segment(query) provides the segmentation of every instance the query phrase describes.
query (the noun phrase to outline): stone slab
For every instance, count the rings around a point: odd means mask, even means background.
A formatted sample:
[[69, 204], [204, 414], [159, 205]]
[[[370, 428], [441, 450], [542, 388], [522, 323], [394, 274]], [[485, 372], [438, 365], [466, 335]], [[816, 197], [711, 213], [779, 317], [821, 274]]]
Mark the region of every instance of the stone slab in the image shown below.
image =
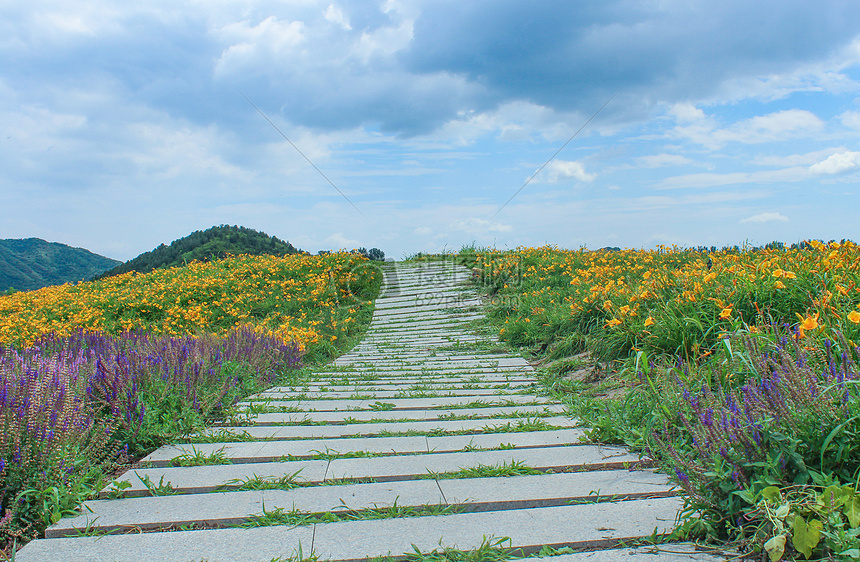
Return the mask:
[[[186, 494], [191, 494], [211, 492], [221, 487], [227, 489], [240, 485], [235, 483], [231, 484], [231, 480], [258, 477], [274, 479], [294, 474], [297, 481], [309, 483], [319, 483], [324, 481], [329, 462], [324, 460], [297, 461], [181, 467], [168, 467], [132, 469], [114, 480], [117, 482], [127, 482], [132, 485], [123, 491], [124, 496], [129, 497], [150, 495], [144, 481], [147, 477], [153, 485], [169, 483], [176, 491]], [[105, 487], [100, 493], [100, 498], [106, 498], [114, 488], [112, 484]]]
[[280, 559], [297, 559], [300, 552], [305, 557], [310, 553], [314, 539], [314, 527], [264, 527], [249, 529], [234, 528], [177, 532], [111, 535], [92, 537], [40, 539], [31, 542], [16, 554], [16, 562], [74, 561], [79, 562], [264, 562]]
[[[383, 433], [394, 433], [408, 431], [428, 432], [435, 431], [471, 431], [478, 432], [485, 431], [506, 432], [517, 425], [517, 419], [490, 420], [467, 420], [376, 423], [341, 425], [299, 426], [258, 426], [236, 427], [211, 427], [206, 430], [206, 434], [217, 434], [223, 432], [239, 435], [246, 433], [252, 438], [261, 439], [309, 439], [356, 436], [374, 436]], [[565, 428], [576, 427], [579, 422], [563, 416], [540, 418], [543, 422], [555, 428]]]
[[614, 497], [618, 499], [632, 495], [673, 495], [674, 490], [667, 476], [650, 471], [607, 470], [601, 471], [519, 476], [503, 478], [455, 479], [442, 479], [437, 482], [448, 505], [458, 505], [471, 509], [489, 510], [569, 505], [574, 502], [586, 502], [595, 501], [599, 498], [610, 499]]
[[397, 453], [404, 454], [429, 452], [427, 438], [422, 436], [414, 437], [385, 437], [306, 440], [223, 443], [209, 443], [163, 446], [143, 459], [141, 463], [151, 463], [155, 466], [168, 466], [171, 459], [184, 454], [193, 454], [197, 452], [206, 455], [220, 451], [223, 455], [237, 463], [271, 462], [284, 457], [308, 458], [324, 453], [338, 453], [343, 454], [362, 451], [373, 453]]
[[381, 423], [392, 421], [442, 420], [453, 417], [468, 418], [466, 417], [483, 418], [528, 417], [550, 414], [560, 414], [565, 412], [566, 408], [558, 404], [546, 404], [544, 405], [487, 406], [479, 408], [404, 410], [329, 411], [304, 412], [264, 413], [249, 416], [250, 422], [256, 425], [275, 425], [291, 423], [319, 423], [324, 422], [342, 424], [371, 421]]
[[316, 526], [315, 532], [314, 553], [322, 559], [339, 560], [358, 560], [366, 557], [413, 552], [413, 545], [422, 552], [440, 551], [446, 547], [473, 551], [491, 537], [510, 537], [509, 547], [522, 549], [527, 553], [535, 552], [545, 545], [557, 547], [569, 546], [579, 548], [616, 544], [620, 541], [651, 535], [656, 528], [659, 534], [669, 532], [682, 502], [679, 498], [658, 498], [614, 503], [603, 503], [503, 511], [482, 512], [408, 519], [342, 522]]
[[423, 374], [419, 372], [405, 373], [399, 376], [393, 375], [390, 379], [379, 376], [378, 371], [353, 372], [346, 377], [341, 373], [332, 373], [332, 377], [322, 377], [289, 386], [276, 386], [249, 397], [249, 399], [274, 393], [289, 393], [299, 396], [303, 393], [329, 391], [345, 392], [358, 390], [393, 391], [411, 390], [416, 388], [463, 389], [471, 389], [488, 388], [492, 389], [519, 388], [537, 385], [538, 381], [529, 374], [512, 372], [506, 373], [455, 373], [450, 375], [433, 373]]
[[524, 387], [522, 392], [515, 388], [511, 389], [505, 388], [480, 388], [474, 389], [452, 388], [437, 390], [428, 389], [395, 391], [377, 391], [372, 393], [356, 392], [311, 392], [298, 394], [277, 392], [263, 392], [250, 397], [254, 399], [287, 399], [298, 396], [308, 399], [367, 399], [380, 400], [394, 398], [408, 398], [438, 396], [461, 396], [465, 397], [472, 396], [477, 398], [483, 396], [506, 396], [516, 394], [525, 394], [531, 387]]
[[115, 529], [129, 529], [152, 530], [194, 524], [216, 527], [235, 526], [266, 510], [270, 512], [280, 508], [287, 511], [296, 510], [309, 513], [341, 513], [355, 510], [390, 507], [396, 505], [415, 507], [426, 505], [445, 505], [445, 499], [436, 483], [431, 480], [413, 480], [409, 481], [300, 488], [288, 490], [238, 491], [200, 494], [87, 501], [80, 516], [63, 519], [46, 531], [46, 538], [53, 538], [74, 535], [77, 529], [99, 529], [106, 532]]
[[527, 562], [617, 562], [623, 560], [633, 562], [645, 561], [650, 562], [725, 562], [730, 559], [737, 560], [741, 558], [737, 553], [724, 552], [688, 543], [670, 543], [636, 548], [628, 548], [608, 549], [575, 553], [548, 557], [530, 557]]
[[570, 446], [470, 452], [441, 453], [422, 455], [345, 459], [333, 459], [329, 465], [325, 479], [337, 480], [349, 478], [374, 478], [380, 481], [387, 479], [400, 480], [427, 476], [431, 473], [443, 473], [456, 472], [461, 469], [482, 466], [495, 466], [515, 463], [542, 470], [571, 470], [602, 465], [621, 466], [623, 462], [634, 466], [639, 460], [639, 456], [629, 453], [625, 448], [579, 445]]
[[197, 453], [209, 455], [219, 451], [235, 463], [271, 462], [284, 457], [308, 458], [321, 453], [332, 453], [347, 454], [361, 451], [386, 454], [437, 453], [476, 449], [492, 449], [501, 446], [512, 446], [521, 448], [569, 445], [577, 444], [584, 431], [578, 428], [551, 431], [504, 433], [437, 437], [370, 437], [309, 440], [265, 441], [226, 443], [209, 443], [163, 446], [143, 459], [141, 463], [152, 463], [156, 466], [168, 466], [171, 459], [184, 454], [193, 455]]
[[[476, 406], [516, 403], [522, 404], [534, 402], [541, 403], [550, 403], [551, 399], [546, 397], [517, 394], [518, 395], [503, 396], [493, 395], [481, 398], [471, 399], [458, 396], [449, 397], [405, 398], [391, 399], [383, 401], [366, 399], [362, 400], [279, 400], [268, 401], [267, 405], [272, 408], [283, 407], [294, 407], [301, 408], [306, 411], [347, 411], [370, 410], [374, 409], [374, 405], [380, 404], [393, 405], [394, 410], [416, 410], [429, 409], [464, 404], [468, 404]], [[240, 409], [249, 406], [250, 402], [241, 402], [237, 404]], [[362, 392], [362, 388], [358, 388], [356, 392]]]
[[429, 450], [435, 452], [450, 452], [464, 450], [471, 448], [491, 449], [503, 446], [513, 445], [518, 448], [524, 448], [569, 445], [574, 445], [580, 443], [580, 437], [584, 436], [584, 431], [578, 428], [545, 431], [502, 433], [487, 433], [483, 434], [427, 437], [427, 445]]

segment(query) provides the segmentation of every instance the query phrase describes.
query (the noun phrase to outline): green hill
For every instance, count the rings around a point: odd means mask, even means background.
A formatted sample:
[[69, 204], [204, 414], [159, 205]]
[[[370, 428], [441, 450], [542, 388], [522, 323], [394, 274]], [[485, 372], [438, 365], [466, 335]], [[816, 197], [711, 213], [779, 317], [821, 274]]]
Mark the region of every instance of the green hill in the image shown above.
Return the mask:
[[146, 252], [131, 260], [115, 267], [98, 277], [102, 278], [133, 271], [144, 273], [160, 268], [165, 268], [183, 265], [195, 260], [204, 261], [223, 258], [229, 255], [249, 254], [254, 255], [288, 255], [302, 252], [289, 243], [255, 230], [236, 226], [221, 225], [202, 231], [196, 231], [186, 237], [173, 241], [169, 246], [162, 244], [150, 252]]
[[72, 247], [64, 244], [48, 242], [38, 238], [0, 240], [0, 292], [11, 288], [18, 291], [33, 290], [47, 286], [79, 281], [92, 278], [115, 266], [121, 262], [96, 254], [84, 249]]

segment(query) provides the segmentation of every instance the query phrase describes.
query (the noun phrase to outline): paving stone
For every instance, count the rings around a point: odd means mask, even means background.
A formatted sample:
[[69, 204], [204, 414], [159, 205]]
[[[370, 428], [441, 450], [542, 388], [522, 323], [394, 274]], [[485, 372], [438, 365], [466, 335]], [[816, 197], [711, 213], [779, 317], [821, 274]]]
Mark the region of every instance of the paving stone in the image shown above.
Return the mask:
[[[367, 399], [363, 400], [274, 400], [267, 403], [268, 407], [274, 408], [281, 407], [299, 407], [306, 411], [339, 411], [372, 410], [374, 405], [382, 404], [391, 405], [396, 410], [417, 410], [464, 404], [475, 404], [479, 402], [486, 405], [490, 405], [502, 403], [550, 403], [551, 399], [541, 396], [533, 396], [522, 394], [507, 396], [492, 395], [474, 400], [457, 396], [451, 397], [405, 398], [389, 399], [384, 401]], [[242, 408], [249, 406], [251, 402], [239, 402], [236, 407]], [[355, 392], [363, 392], [360, 387]]]
[[501, 446], [513, 445], [520, 448], [567, 445], [577, 444], [585, 432], [579, 428], [545, 431], [504, 433], [488, 433], [484, 434], [429, 437], [427, 437], [428, 450], [436, 452], [458, 451], [473, 447], [484, 449], [492, 449]]
[[[448, 378], [434, 377], [421, 378], [417, 377], [367, 380], [355, 378], [348, 382], [341, 377], [330, 382], [324, 381], [317, 381], [306, 384], [287, 387], [283, 386], [270, 388], [266, 392], [295, 393], [298, 397], [303, 393], [333, 391], [341, 392], [350, 391], [354, 392], [395, 391], [413, 390], [417, 387], [424, 388], [478, 388], [521, 387], [535, 385], [538, 380], [518, 374], [507, 376], [503, 374], [490, 374], [486, 378], [473, 376]], [[476, 377], [483, 380], [476, 381]]]
[[[488, 420], [451, 420], [411, 422], [372, 423], [343, 425], [299, 426], [282, 426], [212, 427], [206, 430], [204, 434], [216, 434], [225, 432], [236, 435], [246, 434], [255, 439], [298, 439], [358, 436], [372, 436], [387, 432], [392, 433], [408, 431], [428, 432], [435, 431], [479, 431], [493, 430], [497, 432], [504, 432], [509, 428], [517, 426], [517, 419], [490, 419]], [[555, 428], [563, 428], [576, 427], [578, 422], [564, 416], [540, 418], [546, 424]]]
[[411, 454], [429, 452], [437, 453], [459, 451], [469, 449], [490, 449], [502, 446], [512, 446], [522, 448], [548, 446], [575, 445], [584, 432], [579, 428], [550, 431], [503, 433], [438, 437], [371, 437], [304, 440], [263, 441], [227, 443], [208, 443], [164, 446], [144, 458], [141, 463], [153, 463], [157, 466], [167, 466], [170, 460], [184, 454], [197, 454], [210, 455], [219, 451], [235, 463], [270, 462], [285, 457], [312, 457], [320, 453], [338, 453], [342, 454], [358, 452]]
[[[236, 487], [240, 484], [230, 481], [256, 477], [274, 479], [294, 474], [297, 481], [312, 483], [319, 483], [325, 480], [328, 461], [320, 460], [298, 461], [182, 467], [148, 468], [130, 470], [115, 480], [117, 482], [128, 482], [132, 485], [123, 491], [123, 495], [128, 497], [148, 495], [147, 487], [144, 482], [147, 477], [153, 485], [169, 483], [175, 490], [187, 494], [195, 494], [213, 491], [222, 486], [226, 488]], [[100, 491], [100, 497], [107, 497], [114, 488], [112, 484]]]
[[601, 471], [518, 476], [503, 478], [457, 479], [439, 479], [438, 483], [447, 503], [481, 510], [504, 509], [569, 505], [575, 501], [589, 503], [599, 498], [618, 499], [634, 495], [672, 495], [675, 489], [670, 483], [667, 476], [650, 471], [607, 470]]
[[741, 558], [735, 553], [723, 553], [688, 543], [674, 543], [632, 548], [622, 548], [583, 552], [547, 557], [530, 557], [527, 562], [617, 562], [621, 560], [632, 562], [686, 562], [690, 561], [707, 562], [724, 562], [730, 558], [734, 561]]
[[[679, 498], [659, 498], [646, 500], [473, 513], [393, 520], [339, 522], [315, 526], [314, 552], [322, 559], [341, 560], [355, 560], [361, 556], [395, 555], [413, 551], [413, 545], [423, 552], [440, 551], [446, 547], [470, 550], [478, 548], [490, 537], [510, 537], [505, 546], [521, 548], [527, 553], [535, 552], [546, 545], [557, 547], [569, 546], [578, 548], [613, 545], [622, 540], [651, 535], [656, 526], [658, 533], [668, 532], [682, 503]], [[633, 514], [647, 514], [647, 517], [637, 518]]]
[[15, 555], [18, 562], [70, 561], [81, 562], [235, 562], [267, 562], [274, 559], [296, 557], [301, 552], [305, 557], [310, 553], [314, 539], [314, 527], [266, 527], [247, 529], [236, 528], [173, 532], [112, 535], [91, 537], [40, 539], [28, 544]]
[[406, 410], [330, 411], [307, 412], [264, 413], [249, 416], [249, 420], [256, 425], [272, 425], [307, 422], [314, 423], [324, 422], [339, 423], [368, 422], [385, 422], [399, 420], [409, 421], [428, 420], [442, 420], [453, 417], [465, 418], [470, 417], [481, 418], [528, 417], [554, 413], [564, 413], [567, 408], [558, 404], [547, 404], [543, 405], [489, 406], [478, 408]]
[[321, 453], [338, 453], [343, 454], [362, 451], [374, 453], [418, 453], [429, 452], [427, 438], [422, 436], [400, 437], [344, 438], [334, 439], [238, 442], [234, 443], [208, 443], [164, 446], [144, 458], [140, 463], [153, 463], [157, 466], [167, 466], [170, 460], [184, 454], [201, 454], [208, 455], [219, 451], [235, 463], [270, 462], [285, 457], [312, 457]]
[[425, 476], [431, 473], [456, 472], [460, 469], [516, 463], [543, 470], [553, 469], [557, 471], [604, 465], [620, 466], [624, 464], [635, 465], [639, 460], [639, 456], [628, 452], [625, 448], [582, 445], [576, 446], [446, 453], [424, 455], [347, 459], [333, 459], [329, 465], [326, 480], [337, 480], [349, 478], [402, 479]]
[[[505, 396], [517, 394], [521, 394], [517, 388], [508, 389], [504, 388], [479, 388], [475, 389], [451, 388], [450, 389], [432, 390], [376, 391], [372, 393], [356, 392], [308, 392], [300, 395], [307, 399], [317, 398], [322, 399], [355, 399], [359, 397], [363, 399], [378, 400], [393, 398], [427, 397], [434, 396], [473, 396], [477, 398], [483, 396]], [[253, 399], [286, 399], [297, 396], [295, 394], [279, 392], [263, 392], [252, 396]], [[526, 391], [531, 387], [521, 387]]]
[[82, 512], [78, 517], [64, 519], [48, 529], [45, 537], [52, 538], [73, 535], [77, 529], [83, 530], [88, 528], [106, 531], [119, 528], [148, 530], [194, 524], [213, 527], [238, 525], [265, 510], [271, 512], [279, 509], [312, 513], [340, 513], [356, 510], [391, 507], [395, 505], [414, 507], [425, 505], [445, 505], [445, 499], [434, 480], [413, 480], [409, 481], [333, 486], [322, 486], [284, 490], [240, 491], [170, 496], [127, 498], [116, 500], [98, 500], [85, 502]]

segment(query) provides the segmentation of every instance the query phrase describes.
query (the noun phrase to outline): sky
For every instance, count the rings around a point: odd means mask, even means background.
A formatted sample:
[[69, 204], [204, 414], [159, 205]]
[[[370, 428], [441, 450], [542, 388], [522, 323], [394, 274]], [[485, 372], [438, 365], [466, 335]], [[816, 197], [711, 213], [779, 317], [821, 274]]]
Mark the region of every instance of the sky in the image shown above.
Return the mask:
[[0, 0], [0, 238], [39, 237], [125, 260], [198, 230], [225, 223], [258, 229], [308, 251], [377, 247], [396, 260], [418, 252], [458, 251], [464, 244], [503, 249], [549, 244], [569, 248], [741, 245], [860, 237], [860, 3], [855, 0], [705, 0], [383, 0], [190, 0], [186, 1]]

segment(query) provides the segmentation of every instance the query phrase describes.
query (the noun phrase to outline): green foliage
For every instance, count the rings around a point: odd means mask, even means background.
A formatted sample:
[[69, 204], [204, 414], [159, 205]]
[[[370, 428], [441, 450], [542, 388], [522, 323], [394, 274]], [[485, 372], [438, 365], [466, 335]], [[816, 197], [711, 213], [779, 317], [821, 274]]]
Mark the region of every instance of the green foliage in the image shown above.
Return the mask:
[[170, 465], [176, 467], [204, 466], [213, 465], [232, 464], [232, 461], [227, 457], [223, 447], [211, 453], [206, 454], [192, 446], [192, 452], [180, 455], [170, 460]]
[[10, 239], [0, 240], [0, 286], [7, 295], [17, 291], [29, 291], [48, 286], [81, 281], [102, 273], [121, 262], [95, 254], [84, 249], [71, 247], [63, 244], [49, 242], [36, 238]]
[[99, 276], [103, 278], [133, 271], [144, 273], [161, 268], [167, 268], [185, 265], [193, 261], [207, 261], [224, 258], [230, 255], [272, 255], [281, 256], [302, 253], [290, 244], [277, 238], [249, 228], [225, 225], [220, 225], [201, 231], [196, 231], [185, 237], [174, 241], [168, 246], [164, 244], [129, 261], [119, 265]]

